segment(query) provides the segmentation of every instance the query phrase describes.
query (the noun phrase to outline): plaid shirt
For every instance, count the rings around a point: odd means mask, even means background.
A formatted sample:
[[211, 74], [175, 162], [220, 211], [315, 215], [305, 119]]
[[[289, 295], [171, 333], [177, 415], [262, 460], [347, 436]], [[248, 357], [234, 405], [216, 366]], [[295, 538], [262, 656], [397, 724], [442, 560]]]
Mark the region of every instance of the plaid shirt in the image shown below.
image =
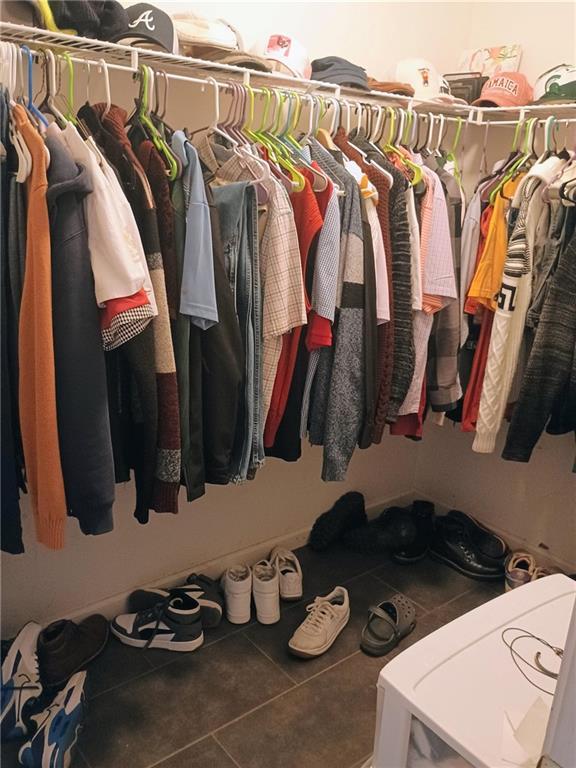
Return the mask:
[[292, 208], [286, 190], [270, 175], [262, 179], [262, 163], [248, 154], [240, 156], [219, 148], [218, 150], [226, 153], [227, 158], [220, 166], [209, 141], [205, 135], [199, 141], [196, 146], [202, 160], [218, 179], [229, 181], [252, 181], [257, 178], [268, 193], [267, 216], [260, 244], [260, 267], [262, 286], [263, 326], [263, 408], [262, 417], [265, 422], [269, 409], [278, 363], [282, 348], [282, 336], [296, 327], [306, 324], [306, 312], [303, 280], [298, 238]]

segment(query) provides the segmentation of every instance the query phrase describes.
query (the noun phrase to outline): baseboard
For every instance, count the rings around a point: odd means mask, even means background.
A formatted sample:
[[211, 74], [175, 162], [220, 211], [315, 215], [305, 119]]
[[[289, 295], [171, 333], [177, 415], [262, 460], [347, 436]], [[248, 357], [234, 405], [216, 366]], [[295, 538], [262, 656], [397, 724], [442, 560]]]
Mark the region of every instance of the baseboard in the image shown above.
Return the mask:
[[[291, 549], [295, 549], [306, 544], [311, 526], [280, 536], [260, 542], [249, 547], [226, 554], [212, 560], [191, 564], [186, 570], [173, 573], [160, 579], [143, 585], [137, 584], [130, 590], [110, 597], [103, 600], [83, 607], [68, 614], [66, 618], [74, 620], [78, 620], [95, 613], [100, 613], [110, 619], [119, 614], [126, 611], [128, 596], [133, 589], [147, 587], [164, 588], [183, 583], [188, 575], [193, 572], [206, 574], [212, 578], [217, 578], [229, 567], [238, 563], [245, 563], [252, 564], [263, 558], [267, 557], [272, 549], [279, 546]], [[408, 504], [414, 497], [413, 493], [407, 492], [401, 495], [371, 503], [366, 509], [368, 518], [376, 517], [385, 507], [393, 504], [402, 505]]]
[[[548, 568], [557, 568], [564, 572], [569, 574], [574, 572], [575, 565], [557, 557], [552, 553], [536, 546], [530, 544], [514, 533], [503, 528], [490, 524], [490, 529], [505, 540], [512, 551], [519, 550], [532, 554], [537, 560], [538, 565]], [[420, 491], [416, 491], [411, 498], [426, 498], [432, 501], [435, 505], [436, 513], [441, 515], [446, 514], [449, 510], [454, 508], [454, 504], [447, 504]], [[483, 522], [479, 516], [479, 521]]]

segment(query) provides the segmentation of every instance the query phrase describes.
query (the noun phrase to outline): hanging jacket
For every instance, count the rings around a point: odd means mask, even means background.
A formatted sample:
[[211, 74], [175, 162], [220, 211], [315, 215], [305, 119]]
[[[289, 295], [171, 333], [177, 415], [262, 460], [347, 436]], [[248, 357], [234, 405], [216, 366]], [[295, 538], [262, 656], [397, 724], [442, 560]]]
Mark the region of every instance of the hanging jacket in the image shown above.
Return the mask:
[[557, 269], [551, 279], [546, 301], [541, 314], [518, 400], [515, 406], [502, 457], [508, 460], [528, 462], [558, 399], [563, 398], [565, 414], [571, 414], [571, 423], [565, 423], [565, 428], [576, 430], [576, 300], [576, 235], [572, 235], [571, 241], [560, 256]]
[[[125, 133], [124, 126], [127, 116], [124, 110], [113, 105], [105, 116], [106, 104], [86, 105], [79, 110], [79, 117], [86, 121], [96, 141], [117, 171], [127, 198], [134, 212], [148, 264], [159, 315], [137, 336], [112, 353], [114, 357], [108, 359], [109, 389], [113, 401], [112, 422], [117, 481], [125, 480], [128, 467], [134, 467], [136, 487], [136, 518], [141, 522], [147, 522], [149, 508], [159, 512], [176, 512], [180, 477], [179, 416], [177, 383], [156, 217], [153, 199], [146, 177]], [[126, 376], [128, 372], [136, 385], [137, 398]]]
[[114, 499], [114, 469], [107, 397], [105, 360], [101, 340], [99, 315], [96, 299], [82, 198], [92, 190], [86, 170], [74, 162], [58, 135], [60, 129], [53, 123], [48, 129], [46, 143], [50, 152], [47, 199], [50, 223], [52, 262], [53, 321], [58, 429], [63, 478], [69, 514], [79, 520], [82, 531], [86, 534], [101, 534], [113, 529], [112, 510]]
[[18, 411], [18, 320], [21, 295], [21, 279], [15, 292], [11, 266], [16, 264], [18, 277], [23, 276], [26, 217], [21, 215], [24, 192], [23, 185], [16, 182], [14, 164], [15, 151], [9, 141], [8, 126], [8, 102], [6, 93], [0, 93], [0, 140], [6, 151], [6, 157], [2, 160], [0, 168], [1, 207], [0, 224], [0, 349], [2, 374], [0, 378], [0, 459], [1, 487], [0, 544], [3, 551], [18, 554], [24, 552], [19, 503], [19, 489], [23, 483], [23, 466]]

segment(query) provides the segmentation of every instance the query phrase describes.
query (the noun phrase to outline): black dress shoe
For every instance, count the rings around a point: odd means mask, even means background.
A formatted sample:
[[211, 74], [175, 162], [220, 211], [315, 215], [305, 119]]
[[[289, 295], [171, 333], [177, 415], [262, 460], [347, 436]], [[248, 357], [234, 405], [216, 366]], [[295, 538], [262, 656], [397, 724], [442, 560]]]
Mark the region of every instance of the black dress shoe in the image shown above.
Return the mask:
[[469, 515], [459, 510], [450, 510], [448, 516], [467, 528], [471, 539], [476, 548], [483, 557], [497, 565], [504, 562], [509, 553], [509, 549], [505, 541], [500, 537]]
[[365, 554], [388, 554], [399, 549], [410, 546], [416, 535], [416, 530], [413, 522], [407, 514], [401, 516], [392, 514], [391, 510], [405, 511], [400, 508], [391, 508], [386, 510], [376, 519], [363, 526], [352, 529], [344, 533], [341, 540], [344, 546], [353, 551]]
[[434, 504], [428, 501], [422, 500], [415, 500], [412, 504], [410, 508], [404, 511], [404, 517], [410, 519], [415, 530], [415, 535], [413, 541], [407, 546], [400, 548], [392, 553], [392, 559], [397, 562], [403, 564], [408, 564], [417, 562], [423, 559], [427, 554], [434, 528]]
[[501, 580], [504, 576], [504, 565], [496, 562], [491, 558], [487, 558], [478, 550], [473, 541], [467, 526], [449, 516], [436, 518], [434, 533], [431, 540], [429, 553], [432, 558], [445, 564], [462, 574], [477, 580]]
[[321, 515], [315, 522], [309, 535], [309, 546], [316, 551], [324, 551], [339, 540], [343, 533], [349, 530], [367, 524], [367, 519], [363, 494], [356, 492], [348, 492], [339, 498], [331, 509]]

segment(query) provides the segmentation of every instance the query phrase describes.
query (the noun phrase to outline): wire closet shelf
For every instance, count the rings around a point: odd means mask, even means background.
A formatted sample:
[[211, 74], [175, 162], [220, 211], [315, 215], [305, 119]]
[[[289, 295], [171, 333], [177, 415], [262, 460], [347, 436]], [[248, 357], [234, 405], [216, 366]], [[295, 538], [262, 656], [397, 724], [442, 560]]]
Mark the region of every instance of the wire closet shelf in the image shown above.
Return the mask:
[[98, 67], [102, 58], [110, 69], [137, 73], [141, 64], [146, 64], [155, 69], [163, 70], [170, 79], [209, 84], [219, 75], [218, 86], [226, 90], [233, 81], [246, 85], [277, 88], [327, 97], [352, 104], [367, 103], [401, 107], [410, 111], [443, 115], [447, 122], [463, 121], [476, 125], [514, 125], [528, 117], [543, 119], [551, 115], [564, 122], [576, 122], [576, 102], [565, 104], [537, 104], [514, 108], [484, 107], [419, 100], [400, 95], [375, 91], [361, 91], [321, 81], [300, 79], [278, 72], [261, 72], [223, 63], [166, 53], [160, 51], [49, 31], [44, 29], [0, 21], [0, 40], [28, 46], [36, 51], [47, 48], [57, 53], [69, 52], [75, 64]]

